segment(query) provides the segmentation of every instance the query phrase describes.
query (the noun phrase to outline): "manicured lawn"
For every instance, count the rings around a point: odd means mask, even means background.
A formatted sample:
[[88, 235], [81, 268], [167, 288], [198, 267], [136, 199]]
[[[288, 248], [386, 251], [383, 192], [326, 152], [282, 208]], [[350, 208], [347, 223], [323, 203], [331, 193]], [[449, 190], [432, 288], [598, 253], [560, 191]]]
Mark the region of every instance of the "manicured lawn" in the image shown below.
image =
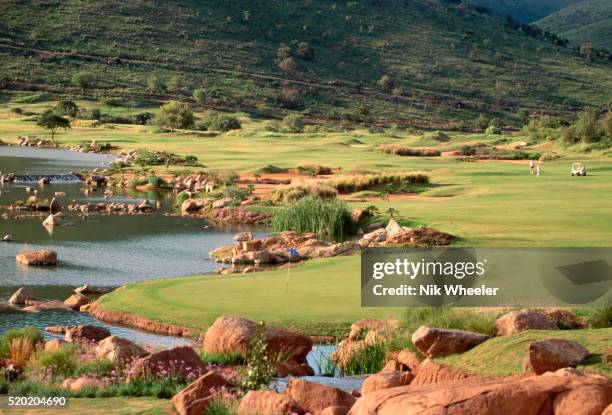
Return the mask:
[[99, 303], [104, 309], [128, 312], [158, 321], [204, 330], [218, 317], [225, 314], [239, 315], [256, 321], [263, 320], [269, 324], [299, 329], [311, 335], [345, 335], [350, 324], [365, 316], [382, 318], [401, 315], [401, 309], [375, 308], [360, 308], [360, 286], [359, 257], [339, 257], [330, 259], [312, 261], [304, 265], [290, 270], [287, 290], [287, 270], [241, 275], [187, 277], [149, 281], [129, 285], [102, 298]]
[[592, 353], [578, 369], [598, 373], [609, 377], [612, 376], [612, 367], [602, 362], [602, 352], [610, 345], [612, 337], [612, 328], [605, 329], [573, 330], [565, 330], [547, 331], [533, 330], [510, 336], [493, 338], [470, 350], [460, 355], [455, 355], [436, 360], [465, 371], [486, 375], [503, 376], [519, 374], [523, 373], [523, 359], [528, 356], [529, 342], [553, 338], [562, 338], [578, 342]]
[[136, 414], [145, 415], [164, 415], [174, 413], [170, 401], [154, 398], [119, 397], [115, 398], [70, 398], [67, 410], [57, 408], [47, 409], [31, 409], [27, 410], [3, 409], [0, 414], [13, 415], [21, 414], [36, 415], [55, 415], [64, 413], [77, 414], [100, 415], [132, 415]]

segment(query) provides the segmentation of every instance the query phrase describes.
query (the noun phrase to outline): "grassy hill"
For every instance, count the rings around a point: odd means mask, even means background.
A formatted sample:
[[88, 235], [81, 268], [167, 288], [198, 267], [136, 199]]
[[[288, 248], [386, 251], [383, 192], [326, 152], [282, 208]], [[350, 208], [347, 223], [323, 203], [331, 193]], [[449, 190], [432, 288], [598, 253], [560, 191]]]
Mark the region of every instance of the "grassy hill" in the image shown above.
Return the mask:
[[[570, 111], [580, 107], [606, 105], [607, 97], [600, 91], [612, 89], [612, 73], [609, 63], [590, 62], [575, 57], [571, 52], [504, 26], [502, 20], [444, 0], [331, 2], [320, 0], [297, 2], [269, 0], [222, 2], [188, 0], [165, 2], [141, 0], [131, 2], [79, 0], [56, 2], [7, 0], [0, 21], [0, 86], [5, 90], [42, 90], [57, 94], [83, 94], [81, 90], [70, 85], [74, 73], [85, 70], [94, 73], [97, 79], [84, 93], [89, 96], [125, 96], [136, 102], [175, 98], [188, 99], [195, 88], [206, 88], [209, 106], [238, 107], [257, 114], [278, 115], [278, 109], [303, 112], [315, 118], [468, 129], [482, 111], [500, 117], [508, 123], [519, 122], [515, 114], [518, 108]], [[168, 92], [151, 94], [146, 91], [147, 81], [153, 74], [165, 82], [177, 75], [183, 85]], [[279, 70], [279, 47], [281, 58], [292, 54], [293, 64]]]
[[612, 50], [612, 3], [608, 0], [582, 0], [536, 22], [539, 27], [550, 31], [570, 40], [572, 46], [579, 46], [586, 43], [592, 43], [594, 47]]
[[543, 18], [565, 7], [580, 1], [581, 0], [490, 0], [468, 0], [469, 3], [480, 6], [485, 7], [494, 13], [501, 16], [505, 16], [509, 15], [523, 23], [530, 23]]

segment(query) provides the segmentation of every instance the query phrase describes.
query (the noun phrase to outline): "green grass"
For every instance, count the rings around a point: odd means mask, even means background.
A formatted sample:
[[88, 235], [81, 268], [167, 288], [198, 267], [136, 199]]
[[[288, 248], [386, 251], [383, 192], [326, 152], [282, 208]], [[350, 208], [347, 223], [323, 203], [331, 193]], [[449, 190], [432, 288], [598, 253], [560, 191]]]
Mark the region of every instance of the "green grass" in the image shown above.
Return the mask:
[[100, 299], [100, 306], [105, 309], [132, 313], [154, 320], [204, 330], [221, 315], [239, 315], [255, 321], [266, 321], [267, 325], [294, 328], [311, 335], [329, 335], [346, 336], [350, 325], [356, 320], [366, 317], [382, 318], [401, 315], [401, 309], [381, 308], [361, 308], [360, 303], [359, 257], [338, 257], [326, 260], [314, 260], [302, 266], [290, 270], [287, 292], [287, 270], [242, 275], [185, 277], [141, 282], [128, 285], [123, 289], [104, 296]]
[[612, 367], [601, 361], [601, 354], [605, 348], [610, 346], [610, 340], [612, 336], [612, 328], [605, 329], [547, 331], [533, 330], [510, 336], [493, 338], [460, 355], [455, 355], [444, 358], [436, 359], [441, 362], [461, 370], [484, 375], [502, 376], [515, 375], [523, 372], [523, 359], [528, 356], [529, 343], [543, 339], [560, 338], [576, 341], [588, 349], [592, 353], [578, 369], [601, 374], [609, 377], [612, 376]]
[[[59, 413], [86, 414], [91, 415], [105, 415], [109, 414], [120, 415], [132, 415], [136, 414], [145, 415], [164, 415], [172, 412], [172, 404], [167, 400], [151, 398], [119, 397], [113, 398], [70, 398], [67, 411], [56, 409], [58, 408], [29, 410], [27, 414], [44, 415], [56, 415]], [[24, 414], [24, 410], [6, 409], [3, 408], [3, 414], [10, 415]]]
[[[355, 119], [378, 123], [441, 127], [471, 125], [482, 111], [499, 117], [509, 123], [517, 123], [516, 108], [547, 108], [568, 113], [573, 107], [605, 105], [612, 80], [609, 65], [576, 58], [573, 52], [527, 36], [504, 25], [500, 19], [442, 0], [386, 0], [374, 6], [369, 2], [331, 2], [324, 0], [296, 2], [238, 0], [231, 2], [122, 2], [117, 0], [49, 2], [41, 0], [26, 2], [11, 0], [4, 3], [3, 18], [0, 22], [0, 57], [3, 63], [0, 79], [8, 89], [38, 88], [59, 94], [82, 95], [84, 91], [70, 87], [72, 75], [82, 70], [94, 73], [98, 79], [85, 94], [119, 97], [134, 103], [174, 98], [191, 99], [191, 90], [203, 87], [208, 96], [206, 104], [225, 109], [240, 108], [279, 119], [291, 111], [305, 112], [309, 117], [338, 120]], [[152, 74], [165, 82], [177, 74], [185, 86], [179, 90], [150, 95], [146, 92], [147, 80]], [[286, 75], [277, 67], [277, 51], [282, 44], [290, 45], [298, 70]], [[308, 42], [314, 50], [314, 59], [299, 59], [296, 43]], [[390, 81], [382, 84], [376, 82], [386, 75]]]

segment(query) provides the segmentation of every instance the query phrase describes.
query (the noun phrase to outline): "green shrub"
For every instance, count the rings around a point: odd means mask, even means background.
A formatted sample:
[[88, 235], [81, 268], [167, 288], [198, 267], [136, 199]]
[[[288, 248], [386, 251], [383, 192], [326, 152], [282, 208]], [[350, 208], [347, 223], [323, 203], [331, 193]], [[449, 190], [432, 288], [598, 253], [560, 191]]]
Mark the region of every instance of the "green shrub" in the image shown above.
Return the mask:
[[324, 200], [318, 197], [310, 196], [302, 198], [292, 205], [281, 209], [276, 212], [272, 220], [272, 229], [276, 232], [291, 230], [299, 233], [312, 232], [316, 233], [320, 237], [341, 238], [349, 227], [351, 222], [350, 215], [351, 211], [346, 203], [342, 201], [334, 199], [330, 200]]
[[39, 330], [31, 326], [27, 326], [19, 329], [11, 329], [6, 331], [0, 338], [0, 358], [4, 358], [8, 357], [9, 351], [9, 346], [13, 339], [24, 338], [28, 339], [32, 346], [42, 343], [44, 340], [42, 334]]
[[352, 354], [350, 356], [343, 364], [337, 366], [343, 376], [356, 376], [381, 372], [387, 361], [387, 355], [389, 351], [389, 345], [384, 342], [373, 342], [375, 343], [365, 345]]
[[224, 366], [243, 365], [246, 363], [246, 359], [238, 352], [218, 353], [207, 353], [201, 350], [199, 354], [200, 358], [205, 365], [215, 365]]
[[588, 323], [591, 328], [607, 328], [612, 327], [612, 307], [597, 307], [594, 312], [588, 319]]
[[78, 111], [78, 107], [77, 106], [73, 101], [67, 100], [63, 100], [58, 102], [55, 108], [55, 111], [59, 114], [65, 116], [75, 117]]
[[443, 307], [436, 308], [425, 307], [421, 308], [410, 308], [406, 310], [401, 326], [411, 333], [423, 325], [439, 328], [455, 329], [471, 331], [490, 335], [494, 335], [495, 331], [495, 320], [504, 312], [477, 312], [466, 310]]
[[74, 371], [72, 376], [79, 377], [77, 376], [86, 375], [101, 378], [110, 375], [115, 368], [115, 363], [108, 359], [97, 359], [92, 361], [88, 361], [78, 366]]
[[276, 374], [276, 363], [270, 355], [267, 349], [268, 344], [266, 335], [267, 330], [264, 322], [258, 324], [257, 330], [250, 343], [247, 360], [247, 369], [245, 374], [241, 383], [242, 388], [249, 390], [263, 389], [267, 388], [271, 380]]
[[485, 131], [485, 134], [490, 135], [498, 135], [502, 134], [502, 132], [501, 128], [495, 125], [489, 125]]
[[280, 202], [287, 203], [291, 203], [308, 196], [313, 196], [327, 200], [336, 198], [338, 191], [332, 187], [321, 184], [313, 183], [298, 183], [278, 188], [272, 193], [272, 199], [275, 204]]
[[177, 196], [175, 200], [175, 204], [179, 206], [181, 206], [184, 202], [185, 200], [189, 199], [189, 192], [185, 191], [181, 191]]
[[239, 119], [235, 116], [223, 114], [216, 111], [211, 110], [206, 112], [203, 116], [201, 120], [196, 123], [196, 127], [200, 130], [204, 131], [209, 130], [226, 132], [232, 130], [241, 129], [241, 123]]
[[433, 148], [416, 148], [398, 145], [396, 144], [387, 144], [379, 147], [378, 151], [389, 154], [392, 154], [402, 156], [432, 157], [436, 157], [441, 155], [440, 150]]
[[35, 365], [41, 368], [46, 373], [47, 373], [53, 377], [59, 377], [57, 376], [67, 377], [71, 376], [77, 368], [77, 362], [74, 356], [74, 351], [72, 347], [63, 347], [58, 349], [46, 351], [42, 351], [37, 357]]
[[302, 133], [304, 130], [304, 121], [302, 116], [298, 114], [291, 114], [284, 117], [281, 123], [280, 127], [280, 131], [287, 133]]
[[310, 176], [324, 175], [328, 175], [332, 173], [332, 168], [327, 166], [320, 165], [314, 164], [310, 164], [306, 165], [299, 165], [296, 169], [298, 174]]
[[148, 184], [155, 188], [159, 189], [164, 188], [168, 186], [167, 182], [161, 177], [159, 176], [153, 176], [148, 178]]

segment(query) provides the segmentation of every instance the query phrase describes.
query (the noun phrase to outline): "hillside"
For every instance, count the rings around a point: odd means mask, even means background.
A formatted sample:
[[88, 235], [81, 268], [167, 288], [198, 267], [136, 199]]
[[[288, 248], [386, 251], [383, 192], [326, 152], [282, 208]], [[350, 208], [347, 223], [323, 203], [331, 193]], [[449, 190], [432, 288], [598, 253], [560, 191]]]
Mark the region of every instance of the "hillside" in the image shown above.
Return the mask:
[[[323, 0], [309, 0], [301, 3], [271, 0], [222, 2], [186, 0], [165, 2], [146, 0], [127, 2], [115, 0], [71, 0], [59, 2], [6, 0], [0, 22], [0, 82], [5, 90], [30, 90], [98, 96], [124, 96], [135, 105], [144, 100], [188, 98], [194, 88], [205, 88], [210, 106], [236, 108], [265, 115], [278, 115], [278, 109], [302, 111], [314, 118], [432, 127], [472, 128], [479, 114], [485, 112], [515, 124], [520, 121], [515, 115], [518, 108], [571, 111], [587, 105], [602, 106], [609, 100], [601, 91], [612, 89], [612, 72], [609, 63], [588, 62], [545, 41], [535, 39], [503, 25], [502, 20], [444, 0], [415, 0], [355, 1], [331, 4]], [[153, 75], [166, 82], [175, 75], [182, 81], [168, 92], [147, 91], [147, 82]], [[95, 74], [95, 81], [83, 91], [70, 85], [74, 73], [85, 70]], [[277, 64], [284, 59], [282, 71]]]
[[590, 43], [596, 48], [604, 48], [612, 51], [612, 3], [608, 0], [583, 0], [565, 8], [535, 23], [540, 27], [550, 31], [570, 40], [572, 46], [579, 46], [586, 43]]
[[580, 1], [581, 0], [469, 0], [468, 3], [480, 6], [485, 7], [495, 14], [501, 16], [511, 16], [515, 19], [523, 23], [530, 23], [543, 18], [563, 8]]

